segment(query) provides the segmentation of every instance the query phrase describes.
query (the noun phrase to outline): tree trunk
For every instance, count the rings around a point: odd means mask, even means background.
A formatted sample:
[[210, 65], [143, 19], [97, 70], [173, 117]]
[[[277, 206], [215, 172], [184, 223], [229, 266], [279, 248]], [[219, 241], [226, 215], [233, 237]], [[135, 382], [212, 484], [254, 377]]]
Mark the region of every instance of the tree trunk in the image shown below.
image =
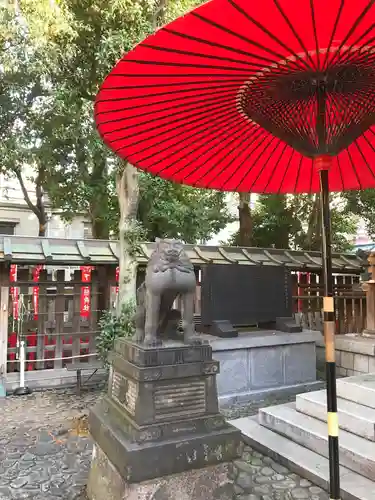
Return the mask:
[[93, 169], [90, 178], [90, 182], [92, 186], [95, 186], [90, 204], [90, 216], [92, 227], [92, 237], [95, 239], [109, 239], [109, 225], [106, 216], [108, 213], [108, 208], [109, 200], [107, 182], [107, 159], [102, 149], [99, 148], [95, 153], [93, 159]]
[[99, 219], [96, 217], [92, 217], [91, 220], [91, 226], [92, 238], [95, 239], [99, 239], [108, 240], [109, 238], [109, 229], [107, 221], [103, 221]]
[[36, 197], [36, 204], [37, 214], [39, 225], [39, 230], [38, 237], [45, 237], [46, 232], [47, 220], [47, 216], [44, 201], [44, 188], [43, 190], [44, 172], [41, 168], [36, 179], [36, 185], [35, 189]]
[[315, 195], [313, 203], [311, 212], [309, 217], [307, 234], [306, 237], [306, 246], [305, 250], [311, 250], [315, 249], [317, 241], [320, 241], [320, 230], [319, 195]]
[[252, 242], [252, 231], [253, 229], [251, 212], [250, 205], [250, 193], [239, 193], [239, 204], [238, 208], [239, 216], [239, 231], [238, 242], [239, 246], [251, 247]]
[[38, 237], [45, 237], [47, 222], [47, 216], [45, 208], [44, 199], [44, 191], [43, 187], [44, 179], [44, 170], [41, 168], [38, 172], [37, 176], [35, 180], [35, 186], [36, 202], [35, 204], [32, 202], [26, 187], [21, 171], [16, 171], [16, 176], [19, 182], [25, 201], [30, 209], [36, 216], [38, 220], [39, 227], [38, 232]]
[[125, 303], [135, 298], [136, 287], [137, 264], [134, 246], [132, 246], [132, 239], [128, 237], [135, 228], [139, 197], [139, 188], [138, 177], [139, 173], [137, 169], [128, 163], [122, 166], [118, 173], [116, 181], [116, 186], [118, 197], [120, 213], [119, 230], [119, 290], [117, 304], [117, 314], [120, 314]]

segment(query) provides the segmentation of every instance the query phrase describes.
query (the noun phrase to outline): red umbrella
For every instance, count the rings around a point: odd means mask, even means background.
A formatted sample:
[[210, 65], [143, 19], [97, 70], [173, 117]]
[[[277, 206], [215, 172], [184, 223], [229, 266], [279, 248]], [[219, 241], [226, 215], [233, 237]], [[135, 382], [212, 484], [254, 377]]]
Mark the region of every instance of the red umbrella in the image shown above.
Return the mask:
[[257, 2], [246, 0], [212, 0], [155, 33], [121, 59], [102, 85], [95, 104], [96, 123], [102, 138], [111, 149], [137, 167], [167, 179], [196, 186], [223, 190], [266, 193], [308, 193], [321, 191], [321, 201], [323, 228], [324, 326], [326, 345], [330, 473], [330, 497], [340, 499], [338, 430], [334, 338], [335, 333], [330, 231], [329, 192], [375, 187], [375, 15], [374, 0], [264, 0]]

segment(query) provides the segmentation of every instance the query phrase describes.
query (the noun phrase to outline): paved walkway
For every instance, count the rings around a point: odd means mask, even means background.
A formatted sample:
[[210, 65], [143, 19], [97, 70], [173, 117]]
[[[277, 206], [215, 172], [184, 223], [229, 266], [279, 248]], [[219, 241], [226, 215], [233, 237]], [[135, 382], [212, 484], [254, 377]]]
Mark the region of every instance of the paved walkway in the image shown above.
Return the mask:
[[[19, 499], [46, 500], [62, 499], [67, 500], [82, 500], [86, 498], [84, 492], [91, 460], [92, 442], [88, 434], [85, 417], [89, 408], [102, 395], [100, 390], [86, 392], [78, 399], [73, 390], [33, 393], [26, 397], [0, 399], [0, 500], [15, 500]], [[328, 500], [328, 495], [319, 488], [300, 478], [272, 460], [245, 446], [242, 458], [234, 464], [237, 500]], [[255, 412], [259, 405], [275, 404], [275, 400], [250, 406], [240, 412], [241, 416]], [[234, 412], [226, 411], [227, 417], [239, 416], [237, 407]]]
[[287, 469], [270, 458], [256, 452], [249, 447], [245, 447], [242, 458], [234, 463], [234, 471], [235, 489], [238, 500], [296, 500], [300, 499], [321, 500], [329, 500], [329, 495], [320, 488], [292, 473]]

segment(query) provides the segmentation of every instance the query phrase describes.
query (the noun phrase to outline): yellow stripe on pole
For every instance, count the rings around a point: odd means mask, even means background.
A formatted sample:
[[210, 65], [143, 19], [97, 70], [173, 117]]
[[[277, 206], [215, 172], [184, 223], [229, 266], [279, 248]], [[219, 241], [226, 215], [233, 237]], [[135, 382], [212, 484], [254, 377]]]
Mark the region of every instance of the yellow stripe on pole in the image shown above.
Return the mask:
[[323, 300], [323, 311], [327, 313], [331, 313], [334, 312], [334, 298], [332, 297], [324, 297]]
[[328, 412], [327, 416], [328, 428], [328, 432], [329, 436], [334, 437], [338, 437], [339, 433], [339, 429], [338, 416], [337, 412]]

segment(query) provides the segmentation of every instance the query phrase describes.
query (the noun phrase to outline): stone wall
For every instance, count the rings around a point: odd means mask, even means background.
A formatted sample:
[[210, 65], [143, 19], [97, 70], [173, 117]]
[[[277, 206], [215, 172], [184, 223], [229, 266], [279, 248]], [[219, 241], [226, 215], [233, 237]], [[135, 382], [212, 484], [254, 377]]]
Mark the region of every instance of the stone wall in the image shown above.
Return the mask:
[[241, 334], [238, 338], [226, 339], [220, 339], [207, 336], [213, 350], [213, 358], [220, 362], [220, 372], [217, 377], [217, 384], [220, 405], [225, 406], [240, 403], [245, 403], [251, 400], [263, 399], [273, 393], [288, 392], [302, 392], [317, 384], [316, 377], [316, 342], [322, 335], [318, 332], [286, 333], [271, 331], [256, 332]]
[[[338, 335], [336, 338], [336, 355], [337, 375], [342, 377], [358, 375], [369, 373], [375, 373], [375, 339], [351, 335]], [[324, 374], [325, 366], [325, 353], [323, 335], [317, 342], [317, 368], [319, 373]]]

